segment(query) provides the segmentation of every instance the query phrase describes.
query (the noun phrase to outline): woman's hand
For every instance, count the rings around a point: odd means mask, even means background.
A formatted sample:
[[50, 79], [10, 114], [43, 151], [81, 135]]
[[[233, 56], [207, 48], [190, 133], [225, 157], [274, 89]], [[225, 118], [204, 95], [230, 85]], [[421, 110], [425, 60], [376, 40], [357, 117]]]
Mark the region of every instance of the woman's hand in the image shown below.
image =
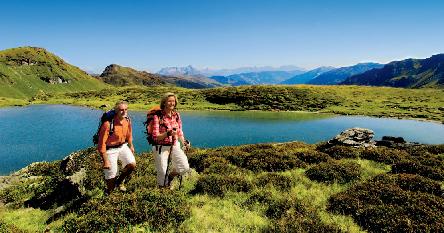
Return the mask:
[[184, 139], [183, 144], [182, 150], [186, 152], [187, 151], [191, 148], [191, 142], [190, 144], [189, 140], [185, 140]]
[[167, 135], [170, 136], [177, 137], [178, 134], [175, 128], [171, 129], [173, 130], [169, 130]]

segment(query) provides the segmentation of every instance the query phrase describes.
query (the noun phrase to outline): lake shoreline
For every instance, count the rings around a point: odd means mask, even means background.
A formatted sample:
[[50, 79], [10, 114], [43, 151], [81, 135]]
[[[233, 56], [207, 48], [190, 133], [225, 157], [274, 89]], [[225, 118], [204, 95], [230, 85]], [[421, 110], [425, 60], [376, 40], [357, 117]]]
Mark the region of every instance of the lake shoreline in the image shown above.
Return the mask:
[[[371, 117], [391, 119], [408, 120], [412, 120], [416, 121], [425, 122], [435, 123], [443, 125], [444, 121], [435, 120], [422, 118], [404, 117], [390, 116], [380, 116], [360, 114], [343, 114], [335, 112], [321, 111], [301, 111], [287, 110], [289, 111], [271, 110], [268, 111], [264, 110], [241, 110], [219, 109], [198, 109], [184, 108], [177, 111], [187, 111], [191, 112], [195, 111], [222, 112], [269, 112], [296, 113], [319, 114], [323, 114], [341, 116]], [[105, 111], [111, 109], [111, 105], [105, 108], [103, 107], [98, 107], [90, 105], [77, 104], [53, 103], [31, 103], [24, 105], [6, 105], [0, 106], [0, 109], [15, 107], [24, 107], [38, 105], [63, 105], [70, 106], [83, 107], [96, 110], [101, 110]], [[142, 108], [132, 108], [130, 103], [130, 110], [140, 112], [147, 111], [152, 107]]]

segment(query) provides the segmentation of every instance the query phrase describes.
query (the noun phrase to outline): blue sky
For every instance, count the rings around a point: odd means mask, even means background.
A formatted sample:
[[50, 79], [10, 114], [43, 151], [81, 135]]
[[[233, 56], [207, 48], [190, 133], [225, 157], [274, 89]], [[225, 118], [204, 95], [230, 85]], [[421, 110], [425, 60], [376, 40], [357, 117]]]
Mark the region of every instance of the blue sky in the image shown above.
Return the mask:
[[425, 58], [444, 51], [444, 5], [444, 1], [376, 0], [367, 1], [325, 0], [300, 1], [280, 0], [205, 0], [101, 1], [73, 0], [13, 0], [0, 2], [0, 50], [22, 46], [36, 46], [45, 48], [72, 64], [85, 70], [99, 73], [108, 65], [114, 63], [156, 73], [161, 67], [192, 65], [199, 68], [234, 68], [248, 66], [269, 66], [294, 65], [308, 69], [320, 66], [346, 66], [369, 61], [384, 63], [405, 58]]

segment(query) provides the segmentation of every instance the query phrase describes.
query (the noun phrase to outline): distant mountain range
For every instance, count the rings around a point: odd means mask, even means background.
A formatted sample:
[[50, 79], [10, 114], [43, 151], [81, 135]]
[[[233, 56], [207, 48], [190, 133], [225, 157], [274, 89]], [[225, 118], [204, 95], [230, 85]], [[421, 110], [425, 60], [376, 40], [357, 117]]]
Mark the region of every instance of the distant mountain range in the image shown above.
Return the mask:
[[277, 84], [295, 75], [296, 74], [300, 74], [304, 72], [299, 70], [295, 70], [293, 71], [271, 71], [255, 72], [236, 74], [225, 76], [211, 76], [210, 78], [215, 80], [220, 83], [227, 85], [235, 86], [246, 85], [272, 84]]
[[0, 51], [0, 96], [15, 98], [28, 98], [43, 93], [68, 92], [103, 89], [107, 85], [78, 68], [65, 62], [64, 60], [42, 48], [32, 47], [19, 47]]
[[338, 84], [342, 82], [346, 79], [354, 75], [360, 74], [372, 69], [376, 68], [380, 68], [384, 66], [383, 64], [373, 63], [358, 63], [358, 64], [351, 66], [334, 69], [323, 73], [312, 79], [307, 82], [307, 84], [324, 85], [334, 85]]
[[227, 76], [236, 74], [251, 73], [256, 73], [268, 71], [284, 71], [288, 72], [299, 71], [305, 71], [305, 69], [295, 66], [287, 65], [289, 66], [271, 67], [273, 66], [253, 67], [244, 67], [232, 69], [211, 69], [207, 68], [203, 69], [198, 69], [190, 65], [185, 67], [169, 67], [163, 68], [156, 74], [167, 75], [178, 76], [182, 75], [189, 76], [198, 76], [200, 75], [209, 77], [214, 76]]
[[314, 69], [301, 74], [296, 75], [286, 80], [281, 82], [280, 84], [305, 84], [315, 78], [322, 74], [331, 70], [336, 69], [333, 67], [320, 67], [315, 69]]
[[428, 87], [444, 87], [444, 54], [438, 54], [426, 59], [407, 59], [400, 61], [391, 62], [379, 69], [373, 69], [363, 73], [349, 77], [343, 82], [340, 84], [351, 85], [360, 85], [383, 86], [415, 88]]

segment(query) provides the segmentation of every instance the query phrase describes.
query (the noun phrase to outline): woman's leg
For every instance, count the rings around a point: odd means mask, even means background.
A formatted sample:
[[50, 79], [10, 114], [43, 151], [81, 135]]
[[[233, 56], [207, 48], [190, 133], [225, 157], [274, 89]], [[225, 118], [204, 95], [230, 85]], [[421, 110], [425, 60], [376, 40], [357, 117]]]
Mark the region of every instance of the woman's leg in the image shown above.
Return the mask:
[[[161, 148], [161, 152], [157, 151], [155, 146], [153, 146], [152, 149], [154, 156], [155, 163], [156, 167], [157, 177], [157, 182], [159, 186], [165, 186], [165, 177], [168, 164], [168, 158], [170, 146], [162, 146]], [[159, 145], [158, 148], [160, 147]]]

